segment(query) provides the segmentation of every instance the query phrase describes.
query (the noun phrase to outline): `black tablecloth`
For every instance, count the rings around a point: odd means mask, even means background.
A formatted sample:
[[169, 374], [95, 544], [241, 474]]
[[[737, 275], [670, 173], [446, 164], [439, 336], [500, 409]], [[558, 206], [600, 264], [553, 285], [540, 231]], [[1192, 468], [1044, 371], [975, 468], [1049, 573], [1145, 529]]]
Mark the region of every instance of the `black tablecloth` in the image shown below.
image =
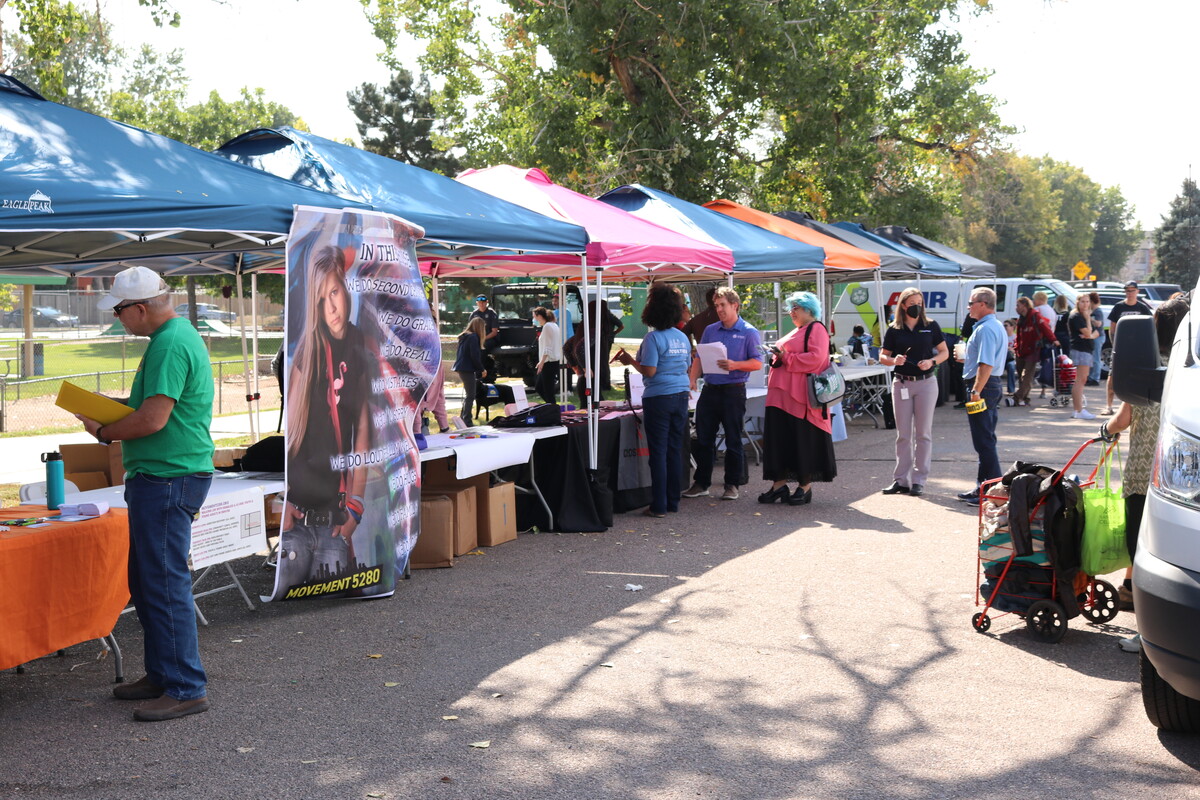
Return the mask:
[[[586, 532], [604, 531], [612, 526], [613, 515], [649, 506], [651, 501], [648, 462], [644, 434], [639, 438], [640, 414], [599, 421], [598, 469], [593, 475], [588, 468], [587, 424], [568, 424], [567, 435], [542, 439], [535, 442], [533, 452], [534, 477], [555, 518], [552, 527], [540, 502], [533, 495], [519, 495], [517, 499], [517, 518], [519, 529], [528, 530], [535, 526], [541, 531]], [[690, 477], [690, 442], [686, 441], [683, 450], [685, 488]], [[528, 467], [523, 465], [511, 478], [528, 487]]]

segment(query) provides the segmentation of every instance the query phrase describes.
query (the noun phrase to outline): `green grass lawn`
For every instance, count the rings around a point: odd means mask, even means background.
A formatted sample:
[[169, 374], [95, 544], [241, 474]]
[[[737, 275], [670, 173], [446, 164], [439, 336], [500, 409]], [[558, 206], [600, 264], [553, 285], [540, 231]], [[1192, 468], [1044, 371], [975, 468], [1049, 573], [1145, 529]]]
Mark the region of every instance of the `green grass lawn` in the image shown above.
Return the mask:
[[[127, 390], [133, 375], [100, 375], [98, 388], [95, 373], [116, 373], [135, 370], [148, 342], [144, 339], [115, 337], [110, 339], [86, 341], [64, 340], [43, 340], [37, 343], [42, 345], [44, 354], [44, 378], [58, 378], [66, 376], [88, 376], [74, 381], [87, 389], [108, 392]], [[227, 365], [222, 368], [222, 375], [241, 374], [241, 340], [235, 337], [206, 338], [213, 362], [238, 361], [236, 365]], [[57, 393], [59, 380], [31, 380], [19, 390], [21, 398]], [[13, 373], [19, 372], [20, 357], [19, 343], [12, 340], [0, 342], [0, 359], [12, 359], [10, 368]], [[7, 396], [10, 400], [17, 398], [18, 388], [12, 384], [20, 379], [15, 374], [8, 378]], [[260, 343], [260, 354], [273, 355], [277, 342], [271, 341], [265, 350]]]

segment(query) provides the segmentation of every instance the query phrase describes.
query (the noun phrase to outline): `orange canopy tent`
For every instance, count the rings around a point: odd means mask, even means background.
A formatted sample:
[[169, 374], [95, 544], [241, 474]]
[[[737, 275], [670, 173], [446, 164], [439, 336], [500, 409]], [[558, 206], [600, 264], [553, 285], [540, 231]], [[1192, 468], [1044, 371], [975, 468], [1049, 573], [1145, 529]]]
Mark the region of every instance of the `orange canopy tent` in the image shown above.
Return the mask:
[[853, 246], [817, 231], [776, 216], [724, 199], [718, 199], [705, 204], [707, 208], [804, 243], [823, 248], [825, 253], [824, 265], [831, 270], [878, 270], [880, 266], [879, 255]]

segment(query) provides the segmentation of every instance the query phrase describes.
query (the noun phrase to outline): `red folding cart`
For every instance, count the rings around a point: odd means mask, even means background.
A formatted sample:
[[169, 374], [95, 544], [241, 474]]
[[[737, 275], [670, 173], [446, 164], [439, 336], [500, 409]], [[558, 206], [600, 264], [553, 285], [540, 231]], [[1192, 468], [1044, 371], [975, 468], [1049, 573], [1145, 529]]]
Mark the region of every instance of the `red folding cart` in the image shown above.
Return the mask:
[[[1056, 535], [1048, 542], [1046, 514], [1051, 492], [1064, 482], [1074, 483], [1080, 489], [1093, 485], [1097, 470], [1093, 469], [1087, 481], [1077, 482], [1065, 476], [1071, 467], [1090, 445], [1104, 440], [1096, 438], [1084, 442], [1062, 469], [1037, 468], [1026, 474], [1042, 475], [1042, 484], [1051, 487], [1028, 510], [1028, 541], [1015, 545], [1009, 514], [1013, 510], [1007, 487], [998, 479], [984, 482], [980, 488], [976, 607], [984, 607], [972, 617], [973, 628], [980, 633], [988, 632], [993, 618], [1011, 613], [1023, 618], [1030, 633], [1042, 641], [1057, 642], [1066, 634], [1068, 618], [1081, 614], [1091, 622], [1102, 623], [1112, 620], [1118, 612], [1118, 594], [1112, 584], [1059, 561], [1077, 561], [1081, 545], [1082, 519], [1076, 527], [1079, 534]], [[1067, 590], [1071, 592], [1073, 602], [1064, 602]]]

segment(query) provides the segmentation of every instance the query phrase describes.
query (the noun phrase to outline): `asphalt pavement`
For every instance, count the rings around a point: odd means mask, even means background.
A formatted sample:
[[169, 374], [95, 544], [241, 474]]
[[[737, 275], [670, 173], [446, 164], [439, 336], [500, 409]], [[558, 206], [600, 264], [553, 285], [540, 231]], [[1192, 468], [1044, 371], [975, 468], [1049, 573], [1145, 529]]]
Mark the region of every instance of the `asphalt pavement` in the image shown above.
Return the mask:
[[[1059, 644], [1037, 642], [1014, 615], [996, 618], [987, 634], [973, 632], [977, 524], [974, 510], [952, 498], [973, 484], [975, 464], [964, 413], [945, 405], [936, 414], [934, 473], [923, 498], [878, 494], [891, 478], [893, 434], [859, 418], [838, 448], [838, 479], [815, 487], [810, 507], [761, 506], [759, 470], [739, 501], [685, 500], [680, 513], [658, 521], [627, 513], [601, 534], [522, 534], [517, 541], [460, 558], [452, 569], [416, 572], [389, 600], [277, 602], [248, 611], [233, 591], [200, 599], [211, 625], [200, 632], [213, 710], [191, 718], [154, 724], [133, 722], [130, 705], [111, 698], [112, 667], [93, 642], [0, 675], [0, 798], [654, 798], [1161, 798], [1200, 798], [1200, 738], [1160, 734], [1145, 720], [1137, 681], [1139, 657], [1119, 651], [1115, 642], [1135, 630], [1135, 616], [1124, 612], [1104, 626], [1076, 618]], [[1097, 427], [1044, 404], [1002, 409], [999, 429], [1002, 463], [1031, 459], [1061, 466]], [[117, 628], [130, 680], [139, 677], [141, 632], [131, 614]], [[258, 556], [233, 564], [252, 595], [269, 591], [273, 576]]]

